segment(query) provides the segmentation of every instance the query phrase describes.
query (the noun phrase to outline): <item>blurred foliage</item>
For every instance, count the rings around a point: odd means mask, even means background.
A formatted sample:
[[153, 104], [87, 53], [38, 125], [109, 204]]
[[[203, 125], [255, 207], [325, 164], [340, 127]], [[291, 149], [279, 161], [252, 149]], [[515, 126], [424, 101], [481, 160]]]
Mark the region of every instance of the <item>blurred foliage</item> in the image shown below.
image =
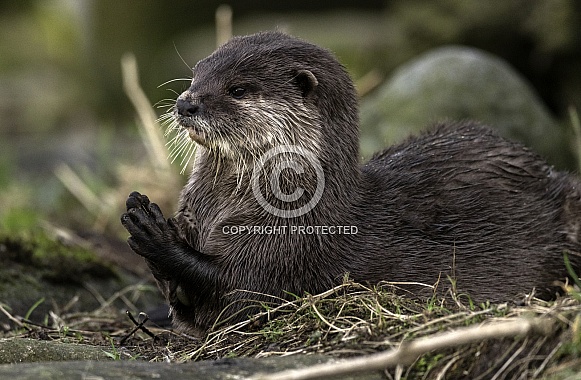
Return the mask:
[[[19, 208], [58, 218], [79, 227], [79, 221], [88, 218], [90, 225], [96, 222], [54, 177], [53, 169], [62, 162], [69, 164], [96, 194], [117, 187], [130, 188], [131, 177], [146, 177], [151, 169], [145, 161], [146, 153], [135, 127], [135, 113], [122, 90], [120, 57], [128, 51], [135, 53], [140, 68], [142, 87], [153, 104], [186, 89], [191, 66], [215, 49], [214, 11], [222, 1], [214, 0], [181, 1], [177, 0], [135, 2], [111, 0], [0, 0], [0, 219]], [[234, 14], [234, 34], [244, 34], [266, 29], [279, 28], [333, 50], [357, 81], [371, 72], [380, 78], [388, 78], [399, 65], [434, 47], [446, 44], [463, 44], [481, 48], [505, 59], [529, 80], [552, 111], [565, 120], [568, 105], [581, 105], [581, 2], [573, 0], [406, 0], [324, 1], [268, 2], [264, 0], [244, 0], [231, 3]], [[123, 166], [143, 169], [145, 175], [121, 174]], [[178, 195], [171, 191], [160, 202], [171, 205]], [[176, 77], [186, 79], [160, 86]], [[119, 187], [120, 177], [128, 183]]]
[[[61, 128], [79, 123], [91, 117], [99, 122], [113, 120], [112, 126], [123, 125], [134, 116], [121, 90], [119, 60], [124, 52], [134, 52], [142, 70], [143, 86], [154, 102], [174, 95], [158, 85], [169, 80], [190, 75], [179, 54], [189, 66], [213, 50], [215, 43], [213, 29], [214, 11], [221, 2], [212, 0], [186, 2], [174, 0], [161, 2], [145, 1], [136, 6], [134, 2], [107, 0], [29, 0], [25, 1], [3, 1], [0, 5], [0, 85], [0, 131]], [[581, 61], [581, 3], [574, 0], [492, 0], [486, 1], [440, 0], [378, 1], [358, 1], [358, 11], [339, 12], [347, 2], [297, 2], [269, 3], [262, 1], [233, 2], [234, 32], [238, 34], [279, 27], [334, 49], [353, 74], [358, 77], [375, 68], [387, 75], [400, 64], [428, 49], [444, 44], [465, 44], [481, 48], [506, 59], [529, 79], [552, 109], [564, 115], [568, 103], [580, 101], [581, 75], [577, 69]], [[178, 91], [184, 88], [184, 83], [170, 88]]]
[[552, 109], [564, 115], [568, 104], [573, 101], [578, 103], [581, 99], [581, 86], [579, 75], [571, 82], [572, 70], [579, 65], [581, 58], [581, 31], [579, 27], [581, 20], [581, 3], [574, 0], [496, 0], [484, 1], [442, 0], [430, 2], [414, 0], [405, 2], [396, 2], [395, 13], [401, 15], [408, 40], [408, 45], [431, 47], [435, 45], [454, 43], [474, 46], [493, 53], [505, 59], [531, 81]]

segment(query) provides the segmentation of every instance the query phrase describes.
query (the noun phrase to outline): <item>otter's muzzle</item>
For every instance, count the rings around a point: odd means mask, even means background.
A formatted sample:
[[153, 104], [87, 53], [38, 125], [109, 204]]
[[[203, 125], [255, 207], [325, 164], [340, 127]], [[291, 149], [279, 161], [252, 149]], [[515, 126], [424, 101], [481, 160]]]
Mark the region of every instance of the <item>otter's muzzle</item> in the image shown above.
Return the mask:
[[203, 104], [199, 102], [192, 102], [179, 97], [176, 102], [176, 108], [179, 115], [186, 117], [191, 117], [200, 113], [203, 108]]

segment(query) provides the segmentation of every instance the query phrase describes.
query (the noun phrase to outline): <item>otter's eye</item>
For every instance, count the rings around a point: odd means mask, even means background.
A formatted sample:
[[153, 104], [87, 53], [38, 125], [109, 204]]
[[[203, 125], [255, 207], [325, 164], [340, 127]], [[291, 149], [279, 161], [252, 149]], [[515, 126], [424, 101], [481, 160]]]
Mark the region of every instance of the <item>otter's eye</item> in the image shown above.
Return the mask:
[[246, 89], [241, 87], [235, 87], [237, 86], [230, 88], [229, 92], [233, 98], [239, 99], [242, 98], [245, 94], [246, 93]]

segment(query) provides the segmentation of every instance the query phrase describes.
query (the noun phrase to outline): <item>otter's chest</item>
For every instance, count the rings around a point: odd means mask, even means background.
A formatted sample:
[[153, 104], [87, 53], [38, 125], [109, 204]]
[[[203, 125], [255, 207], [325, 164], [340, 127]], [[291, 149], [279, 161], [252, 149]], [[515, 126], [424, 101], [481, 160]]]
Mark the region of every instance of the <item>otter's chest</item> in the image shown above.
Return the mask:
[[206, 248], [209, 242], [220, 238], [220, 225], [230, 218], [233, 210], [227, 207], [223, 204], [210, 197], [205, 197], [191, 196], [180, 209], [176, 216], [177, 221], [183, 238], [195, 249], [201, 252], [208, 253]]

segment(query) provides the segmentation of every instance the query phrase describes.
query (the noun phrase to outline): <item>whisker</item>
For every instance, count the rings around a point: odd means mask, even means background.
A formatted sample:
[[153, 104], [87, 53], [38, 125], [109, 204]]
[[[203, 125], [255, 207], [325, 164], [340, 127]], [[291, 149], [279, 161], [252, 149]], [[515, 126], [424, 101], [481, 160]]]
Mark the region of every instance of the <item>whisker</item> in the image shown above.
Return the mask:
[[180, 174], [184, 174], [185, 171], [188, 166], [191, 159], [197, 149], [197, 144], [195, 144], [192, 140], [192, 144], [188, 144], [188, 152], [184, 155], [184, 159], [182, 161], [181, 165], [183, 164]]
[[170, 83], [181, 81], [185, 81], [190, 82], [192, 81], [192, 78], [176, 78], [167, 81], [157, 86], [157, 88], [159, 88]]

